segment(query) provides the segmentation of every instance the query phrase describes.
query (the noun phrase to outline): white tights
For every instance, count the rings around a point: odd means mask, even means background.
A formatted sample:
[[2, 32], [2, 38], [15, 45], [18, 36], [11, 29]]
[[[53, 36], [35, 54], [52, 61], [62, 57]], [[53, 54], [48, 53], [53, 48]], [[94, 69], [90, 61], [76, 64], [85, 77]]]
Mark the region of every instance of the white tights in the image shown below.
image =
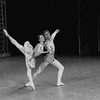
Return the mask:
[[51, 63], [47, 62], [40, 63], [42, 64], [40, 65], [38, 70], [36, 72], [35, 74], [34, 72], [33, 79], [37, 78], [35, 77], [42, 72], [48, 64], [52, 64], [53, 66], [57, 67], [59, 71], [58, 70], [58, 75], [57, 84], [58, 86], [63, 85], [65, 84], [61, 82], [62, 75], [64, 70], [64, 66], [57, 60], [56, 59], [52, 62]]

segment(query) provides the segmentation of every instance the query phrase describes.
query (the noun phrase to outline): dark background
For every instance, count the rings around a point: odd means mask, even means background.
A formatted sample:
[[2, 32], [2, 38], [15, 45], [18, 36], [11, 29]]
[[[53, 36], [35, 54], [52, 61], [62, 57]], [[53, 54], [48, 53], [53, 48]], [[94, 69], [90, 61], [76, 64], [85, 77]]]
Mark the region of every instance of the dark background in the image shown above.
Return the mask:
[[[23, 45], [26, 40], [28, 39], [33, 46], [34, 48], [38, 41], [37, 35], [42, 34], [44, 30], [48, 30], [47, 29], [52, 33], [57, 29], [60, 29], [60, 31], [55, 38], [54, 42], [56, 47], [56, 54], [67, 55], [99, 55], [98, 46], [99, 48], [98, 44], [99, 38], [98, 40], [99, 28], [99, 4], [100, 6], [99, 0], [33, 0], [12, 0], [8, 1], [8, 0], [6, 2], [6, 7], [7, 25], [7, 29], [10, 35], [14, 38], [21, 44]], [[9, 43], [9, 51], [11, 54], [12, 55], [18, 55], [22, 54], [15, 46], [10, 43], [10, 40]]]

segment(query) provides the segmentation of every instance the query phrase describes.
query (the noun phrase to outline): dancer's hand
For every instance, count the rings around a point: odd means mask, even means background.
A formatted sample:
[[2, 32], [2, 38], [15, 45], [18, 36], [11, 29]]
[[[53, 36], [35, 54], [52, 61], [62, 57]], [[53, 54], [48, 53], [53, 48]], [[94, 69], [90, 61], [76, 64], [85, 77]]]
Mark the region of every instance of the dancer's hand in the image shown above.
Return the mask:
[[57, 33], [61, 30], [58, 29], [57, 28], [55, 32]]
[[8, 37], [9, 35], [6, 29], [3, 30], [6, 36]]

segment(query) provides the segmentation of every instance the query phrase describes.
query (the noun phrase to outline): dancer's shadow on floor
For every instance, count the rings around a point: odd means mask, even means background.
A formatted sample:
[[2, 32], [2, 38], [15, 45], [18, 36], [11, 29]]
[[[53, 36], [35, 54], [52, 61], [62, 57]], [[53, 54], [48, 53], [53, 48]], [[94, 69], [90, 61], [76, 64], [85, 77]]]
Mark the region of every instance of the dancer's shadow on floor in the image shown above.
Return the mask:
[[39, 92], [44, 91], [47, 89], [54, 89], [58, 87], [56, 86], [58, 85], [54, 84], [54, 82], [37, 82], [39, 83], [35, 85], [36, 89], [35, 91], [31, 88], [33, 87], [28, 86], [27, 88], [25, 85], [25, 83], [21, 83], [18, 85], [19, 84], [15, 85], [17, 86], [9, 87], [2, 92], [2, 96], [7, 96], [11, 97], [15, 96], [19, 95], [17, 96], [22, 96], [27, 94], [31, 94], [32, 92], [32, 95], [36, 95], [33, 93], [39, 93], [37, 92], [41, 93]]
[[19, 86], [7, 88], [4, 93], [4, 90], [3, 92], [3, 96], [7, 96], [20, 95], [24, 95], [28, 93], [34, 92], [35, 91], [31, 88], [33, 87], [28, 86], [30, 87], [26, 87], [24, 84], [23, 86]]
[[[32, 87], [28, 86], [28, 87], [23, 84], [23, 86], [19, 86], [7, 88], [4, 93], [4, 90], [2, 94], [4, 96], [9, 96], [20, 95], [18, 96], [23, 95], [30, 93], [34, 93], [34, 89], [33, 91]], [[42, 91], [48, 88], [53, 88], [58, 86], [54, 84], [49, 82], [43, 82], [43, 83], [35, 85], [36, 89], [35, 92]]]
[[56, 88], [58, 86], [53, 82], [43, 81], [45, 82], [40, 82], [39, 84], [39, 82], [35, 85], [36, 89], [36, 91], [43, 91], [49, 88], [49, 89]]
[[36, 89], [37, 88], [42, 87], [56, 87], [57, 86], [55, 82], [51, 81], [53, 82], [45, 81], [37, 81], [35, 84]]
[[49, 82], [43, 82], [44, 85], [52, 87], [57, 87], [57, 85], [53, 83]]

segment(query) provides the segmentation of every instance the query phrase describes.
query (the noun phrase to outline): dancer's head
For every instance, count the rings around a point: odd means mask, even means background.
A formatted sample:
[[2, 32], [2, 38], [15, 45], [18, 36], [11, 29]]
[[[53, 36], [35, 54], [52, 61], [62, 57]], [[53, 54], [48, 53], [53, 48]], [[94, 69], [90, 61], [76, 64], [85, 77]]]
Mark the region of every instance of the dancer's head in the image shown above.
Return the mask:
[[33, 48], [29, 41], [26, 41], [24, 44], [24, 46], [27, 52], [28, 51], [33, 51]]
[[44, 42], [45, 40], [44, 36], [42, 35], [38, 35], [39, 39], [40, 42]]
[[44, 36], [46, 40], [50, 40], [51, 39], [50, 32], [47, 30], [44, 31]]

